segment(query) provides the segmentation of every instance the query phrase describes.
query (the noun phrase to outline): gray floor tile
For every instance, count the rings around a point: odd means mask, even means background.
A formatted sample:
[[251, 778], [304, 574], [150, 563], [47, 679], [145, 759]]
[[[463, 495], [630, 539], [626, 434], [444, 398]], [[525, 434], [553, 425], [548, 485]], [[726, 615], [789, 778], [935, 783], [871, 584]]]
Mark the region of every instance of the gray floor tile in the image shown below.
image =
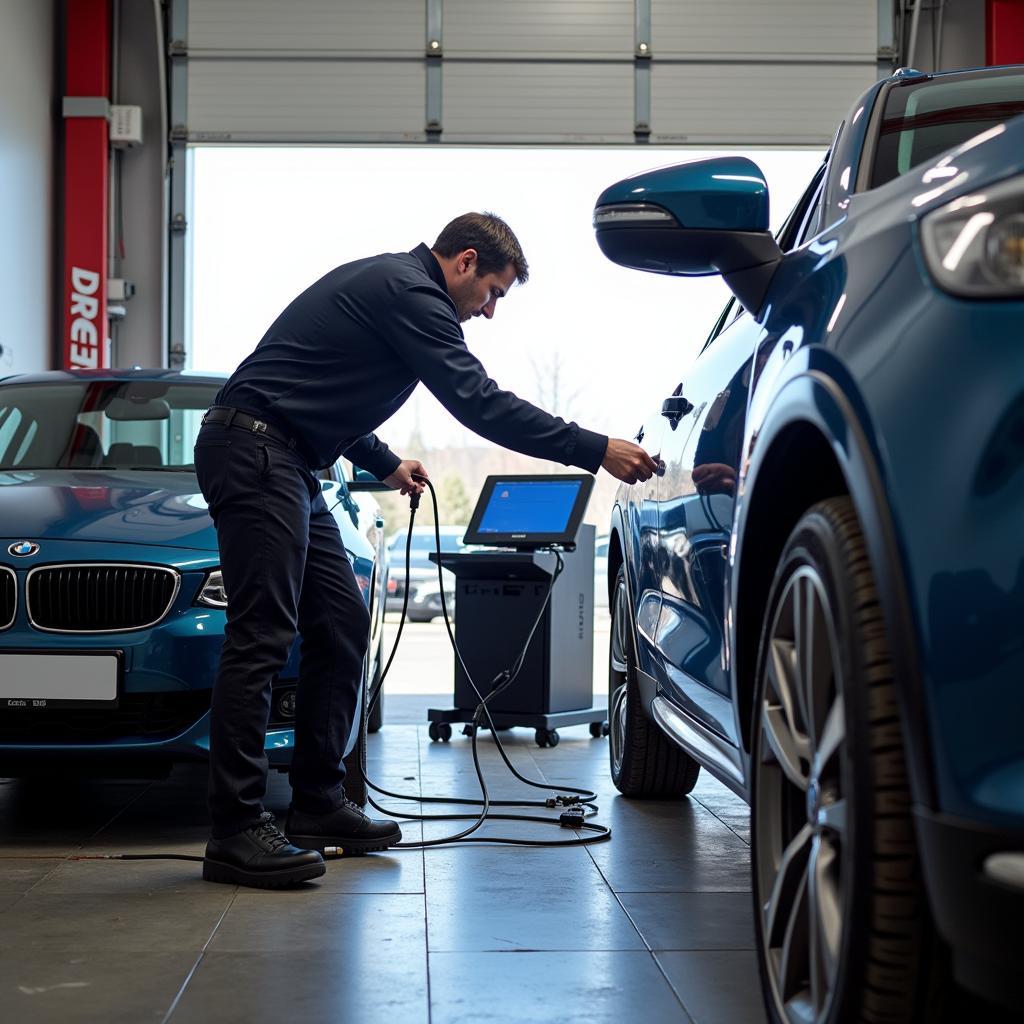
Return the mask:
[[752, 898], [746, 893], [716, 892], [688, 892], [680, 893], [660, 892], [656, 893], [624, 893], [620, 895], [622, 904], [649, 947], [654, 950], [753, 949], [754, 945]]
[[69, 860], [62, 863], [35, 887], [34, 893], [46, 895], [55, 894], [99, 894], [144, 896], [163, 893], [191, 893], [204, 896], [210, 895], [211, 885], [201, 879], [202, 864], [178, 861], [141, 861]]
[[421, 948], [417, 954], [407, 951], [395, 956], [380, 955], [378, 947], [364, 948], [357, 946], [343, 950], [304, 951], [299, 957], [286, 950], [267, 953], [205, 953], [170, 1019], [172, 1024], [228, 1024], [234, 1022], [277, 1024], [288, 1021], [391, 1021], [403, 1024], [419, 1024], [428, 1020], [426, 954]]
[[648, 952], [430, 953], [432, 1024], [477, 1024], [485, 1018], [492, 1024], [521, 1024], [525, 1021], [556, 1021], [560, 1024], [621, 1024], [642, 1019], [647, 1024], [688, 1024], [690, 1019]]
[[750, 886], [749, 846], [704, 808], [688, 802], [666, 814], [664, 805], [654, 811], [637, 808], [623, 800], [623, 806], [615, 805], [601, 816], [614, 828], [612, 842], [591, 847], [590, 853], [615, 892], [696, 891], [748, 891]]
[[206, 892], [196, 894], [162, 893], [154, 895], [60, 894], [28, 894], [4, 914], [4, 927], [0, 932], [0, 951], [52, 953], [76, 950], [96, 950], [141, 953], [172, 951], [198, 951], [203, 947], [233, 897], [232, 887], [208, 885]]
[[643, 942], [582, 848], [559, 849], [482, 848], [429, 851], [425, 854], [429, 947], [431, 951], [546, 950], [634, 950], [643, 948]]
[[3, 913], [13, 907], [21, 898], [21, 894], [13, 893], [6, 894], [0, 894], [0, 913]]
[[44, 957], [24, 951], [8, 952], [0, 960], [0, 1003], [4, 1020], [38, 1024], [137, 1024], [144, 1021], [160, 1022], [196, 960], [195, 953], [140, 953], [125, 951], [96, 953], [94, 947], [87, 950], [50, 952]]
[[751, 951], [729, 951], [674, 952], [657, 953], [657, 959], [672, 985], [696, 1024], [765, 1024], [767, 1017], [763, 1005], [755, 953]]
[[16, 850], [14, 856], [8, 854], [0, 860], [0, 894], [21, 894], [27, 892], [62, 865], [62, 859], [20, 858], [16, 856]]
[[379, 959], [420, 957], [426, 949], [426, 931], [423, 896], [414, 894], [359, 894], [318, 892], [314, 882], [305, 890], [273, 893], [240, 891], [210, 944], [209, 951], [220, 953], [240, 952], [267, 953], [286, 951], [297, 953], [345, 950], [352, 956], [367, 957], [370, 963]]

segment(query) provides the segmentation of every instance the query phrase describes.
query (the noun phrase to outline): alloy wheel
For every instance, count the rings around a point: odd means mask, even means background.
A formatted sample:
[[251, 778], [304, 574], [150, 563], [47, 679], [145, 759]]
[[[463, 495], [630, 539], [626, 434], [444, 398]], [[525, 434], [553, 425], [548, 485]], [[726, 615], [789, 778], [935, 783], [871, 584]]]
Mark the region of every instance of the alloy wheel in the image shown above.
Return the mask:
[[777, 1016], [794, 1024], [815, 1024], [828, 1018], [836, 991], [847, 904], [846, 852], [849, 846], [848, 807], [852, 798], [850, 781], [845, 771], [846, 731], [843, 690], [833, 609], [820, 576], [811, 566], [801, 565], [786, 582], [768, 634], [759, 707], [759, 724], [756, 751], [755, 848], [762, 954]]
[[627, 688], [629, 668], [627, 650], [629, 625], [627, 620], [628, 604], [624, 579], [620, 578], [615, 591], [610, 634], [608, 709], [610, 755], [612, 770], [616, 775], [621, 772], [626, 739], [627, 717]]

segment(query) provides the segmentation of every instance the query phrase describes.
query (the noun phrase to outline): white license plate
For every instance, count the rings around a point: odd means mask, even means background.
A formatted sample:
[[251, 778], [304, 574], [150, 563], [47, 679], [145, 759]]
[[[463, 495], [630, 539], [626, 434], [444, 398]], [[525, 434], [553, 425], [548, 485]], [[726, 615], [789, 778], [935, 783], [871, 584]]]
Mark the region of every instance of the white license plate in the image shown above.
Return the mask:
[[66, 654], [0, 653], [0, 707], [45, 707], [51, 702], [114, 702], [118, 696], [119, 656], [114, 653], [96, 653], [73, 652]]

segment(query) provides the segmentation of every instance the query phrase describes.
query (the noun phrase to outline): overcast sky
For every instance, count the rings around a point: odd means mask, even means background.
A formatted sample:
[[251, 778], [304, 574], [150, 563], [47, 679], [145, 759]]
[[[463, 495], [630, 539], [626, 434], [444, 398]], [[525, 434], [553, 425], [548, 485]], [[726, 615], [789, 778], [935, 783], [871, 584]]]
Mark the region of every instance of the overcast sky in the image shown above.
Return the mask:
[[[478, 318], [464, 326], [469, 345], [499, 384], [533, 401], [550, 401], [553, 367], [561, 365], [558, 412], [600, 432], [629, 437], [682, 376], [729, 294], [720, 279], [670, 278], [618, 268], [598, 251], [591, 224], [594, 201], [604, 186], [643, 169], [717, 154], [689, 149], [555, 149], [418, 147], [366, 148], [231, 148], [196, 148], [192, 244], [192, 367], [229, 372], [251, 351], [284, 306], [313, 281], [338, 264], [381, 252], [408, 250], [420, 242], [431, 243], [445, 222], [468, 210], [489, 210], [505, 218], [519, 238], [530, 265], [530, 281], [499, 301], [493, 321]], [[397, 452], [417, 423], [428, 446], [477, 442], [421, 387], [403, 410], [377, 431]], [[772, 227], [782, 222], [821, 159], [821, 150], [744, 151], [762, 167], [770, 186]]]

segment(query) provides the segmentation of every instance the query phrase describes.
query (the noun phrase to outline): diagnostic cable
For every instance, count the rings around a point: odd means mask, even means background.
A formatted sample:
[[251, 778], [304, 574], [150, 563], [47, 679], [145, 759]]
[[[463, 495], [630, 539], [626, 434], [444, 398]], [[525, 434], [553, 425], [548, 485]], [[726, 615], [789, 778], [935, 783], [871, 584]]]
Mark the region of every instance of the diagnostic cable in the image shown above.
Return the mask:
[[[375, 784], [363, 770], [367, 788], [383, 796], [420, 803], [456, 804], [481, 807], [478, 814], [411, 814], [384, 807], [368, 795], [368, 802], [377, 810], [388, 815], [414, 821], [468, 821], [473, 824], [451, 836], [395, 844], [389, 849], [418, 849], [467, 843], [488, 843], [533, 847], [587, 845], [611, 839], [609, 827], [588, 820], [598, 813], [594, 791], [568, 786], [557, 787], [527, 778], [514, 767], [505, 750], [493, 721], [488, 704], [514, 682], [522, 668], [530, 645], [547, 609], [555, 583], [564, 569], [564, 561], [559, 551], [553, 547], [556, 565], [545, 595], [522, 649], [510, 666], [494, 677], [486, 696], [481, 693], [460, 652], [453, 632], [445, 598], [437, 496], [429, 478], [414, 474], [414, 478], [428, 488], [432, 500], [439, 589], [443, 618], [452, 649], [479, 702], [468, 727], [476, 776], [481, 792], [481, 800], [393, 793]], [[550, 792], [559, 789], [558, 795], [542, 800], [492, 800], [479, 759], [478, 735], [485, 722], [503, 762], [516, 779], [528, 786]], [[380, 677], [369, 690], [364, 682], [361, 735], [365, 736], [365, 725], [395, 658], [407, 617], [412, 536], [420, 495], [414, 491], [410, 496], [410, 517], [405, 550], [406, 583], [400, 621], [391, 651]], [[566, 839], [549, 840], [473, 835], [485, 822], [498, 820], [544, 823], [587, 833]], [[558, 819], [540, 815], [493, 813], [491, 807], [510, 807], [563, 808]]]

